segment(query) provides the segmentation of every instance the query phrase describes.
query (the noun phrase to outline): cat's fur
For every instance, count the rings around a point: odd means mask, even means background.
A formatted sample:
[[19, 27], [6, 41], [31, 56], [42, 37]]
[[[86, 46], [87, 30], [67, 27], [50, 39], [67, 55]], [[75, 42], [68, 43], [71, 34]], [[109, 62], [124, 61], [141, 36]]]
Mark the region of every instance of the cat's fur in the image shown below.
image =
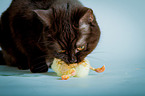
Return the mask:
[[[100, 37], [100, 30], [95, 17], [92, 10], [83, 6], [79, 1], [75, 0], [13, 0], [9, 8], [2, 14], [1, 18], [0, 43], [2, 50], [3, 56], [7, 65], [16, 66], [20, 69], [26, 69], [30, 68], [31, 72], [46, 72], [50, 63], [51, 65], [53, 58], [57, 58], [61, 59], [67, 63], [81, 62], [88, 54], [92, 52], [97, 45]], [[85, 47], [82, 51], [77, 49], [82, 46]]]

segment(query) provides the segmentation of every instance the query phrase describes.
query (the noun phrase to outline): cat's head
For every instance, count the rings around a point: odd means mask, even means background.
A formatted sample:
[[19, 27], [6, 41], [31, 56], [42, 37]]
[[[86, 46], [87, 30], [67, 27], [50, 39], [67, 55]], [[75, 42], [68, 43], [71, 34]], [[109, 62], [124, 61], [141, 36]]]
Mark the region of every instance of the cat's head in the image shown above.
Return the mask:
[[[44, 24], [45, 25], [44, 34], [45, 34], [44, 39], [46, 40], [46, 44], [48, 42], [47, 46], [48, 50], [54, 52], [54, 57], [57, 58], [58, 58], [64, 61], [68, 64], [81, 62], [84, 58], [94, 50], [98, 43], [100, 36], [100, 30], [95, 17], [92, 10], [88, 8], [84, 7], [83, 8], [79, 8], [74, 10], [64, 10], [66, 9], [60, 10], [56, 9], [42, 10], [35, 10], [35, 11], [40, 18]], [[51, 45], [51, 49], [50, 47]]]

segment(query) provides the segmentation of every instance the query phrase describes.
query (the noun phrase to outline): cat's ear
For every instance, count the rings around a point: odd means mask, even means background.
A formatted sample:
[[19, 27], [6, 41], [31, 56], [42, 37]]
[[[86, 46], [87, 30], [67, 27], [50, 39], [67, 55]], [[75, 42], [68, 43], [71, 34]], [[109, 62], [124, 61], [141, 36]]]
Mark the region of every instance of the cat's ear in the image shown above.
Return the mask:
[[37, 9], [32, 11], [34, 11], [34, 13], [36, 13], [38, 17], [42, 22], [44, 24], [48, 26], [50, 26], [50, 17], [49, 17], [52, 11], [53, 10], [45, 10]]
[[79, 23], [81, 24], [85, 23], [89, 23], [93, 22], [94, 19], [93, 10], [89, 8], [85, 8], [86, 10], [81, 18], [80, 17]]

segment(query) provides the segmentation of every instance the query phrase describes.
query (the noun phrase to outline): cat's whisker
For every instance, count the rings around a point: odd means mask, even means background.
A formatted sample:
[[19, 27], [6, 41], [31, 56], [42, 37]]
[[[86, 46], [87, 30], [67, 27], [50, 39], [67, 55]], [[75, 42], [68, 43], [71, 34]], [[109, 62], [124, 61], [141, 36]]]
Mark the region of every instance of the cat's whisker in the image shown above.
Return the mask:
[[95, 60], [100, 60], [103, 61], [101, 60], [105, 61], [103, 59], [94, 57], [92, 56], [87, 56], [87, 58]]
[[43, 35], [42, 36], [42, 32], [38, 40], [38, 44], [41, 40]]
[[40, 69], [44, 69], [42, 68], [47, 66], [45, 65], [43, 65], [34, 69], [37, 69], [35, 70]]
[[44, 70], [45, 69], [47, 68], [45, 67], [44, 67], [38, 71], [40, 71], [40, 72]]
[[35, 67], [36, 67], [42, 64], [46, 63], [46, 61], [42, 61], [42, 62], [37, 63], [34, 65], [32, 66]]
[[38, 42], [41, 44], [46, 44], [47, 45], [52, 43], [54, 42], [46, 41], [44, 42]]
[[42, 42], [47, 43], [52, 43], [54, 41], [49, 41], [45, 40], [47, 41], [40, 41], [40, 43], [44, 43]]
[[100, 52], [94, 51], [91, 53], [89, 54], [100, 53], [106, 53], [104, 52]]

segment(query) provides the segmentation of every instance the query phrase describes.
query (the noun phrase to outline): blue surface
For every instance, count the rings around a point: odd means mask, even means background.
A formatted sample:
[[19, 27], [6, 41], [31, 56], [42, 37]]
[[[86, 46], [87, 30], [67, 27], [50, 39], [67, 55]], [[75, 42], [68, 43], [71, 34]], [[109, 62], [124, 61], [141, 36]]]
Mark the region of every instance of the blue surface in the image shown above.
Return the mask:
[[[0, 96], [34, 96], [32, 95], [39, 96], [53, 96], [57, 95], [62, 96], [75, 96], [73, 95], [80, 96], [110, 96], [145, 96], [145, 36], [145, 32], [144, 28], [145, 24], [145, 0], [80, 0], [83, 4], [93, 9], [96, 16], [102, 32], [100, 42], [98, 46], [94, 51], [94, 52], [87, 57], [90, 61], [91, 65], [94, 67], [99, 67], [105, 64], [106, 66], [106, 71], [100, 74], [90, 71], [89, 77], [83, 78], [72, 78], [66, 81], [59, 80], [55, 73], [51, 69], [48, 73], [42, 74], [32, 74], [29, 70], [23, 71], [19, 70], [16, 68], [5, 66], [0, 66]], [[0, 0], [0, 12], [3, 12], [8, 6], [11, 0]]]

